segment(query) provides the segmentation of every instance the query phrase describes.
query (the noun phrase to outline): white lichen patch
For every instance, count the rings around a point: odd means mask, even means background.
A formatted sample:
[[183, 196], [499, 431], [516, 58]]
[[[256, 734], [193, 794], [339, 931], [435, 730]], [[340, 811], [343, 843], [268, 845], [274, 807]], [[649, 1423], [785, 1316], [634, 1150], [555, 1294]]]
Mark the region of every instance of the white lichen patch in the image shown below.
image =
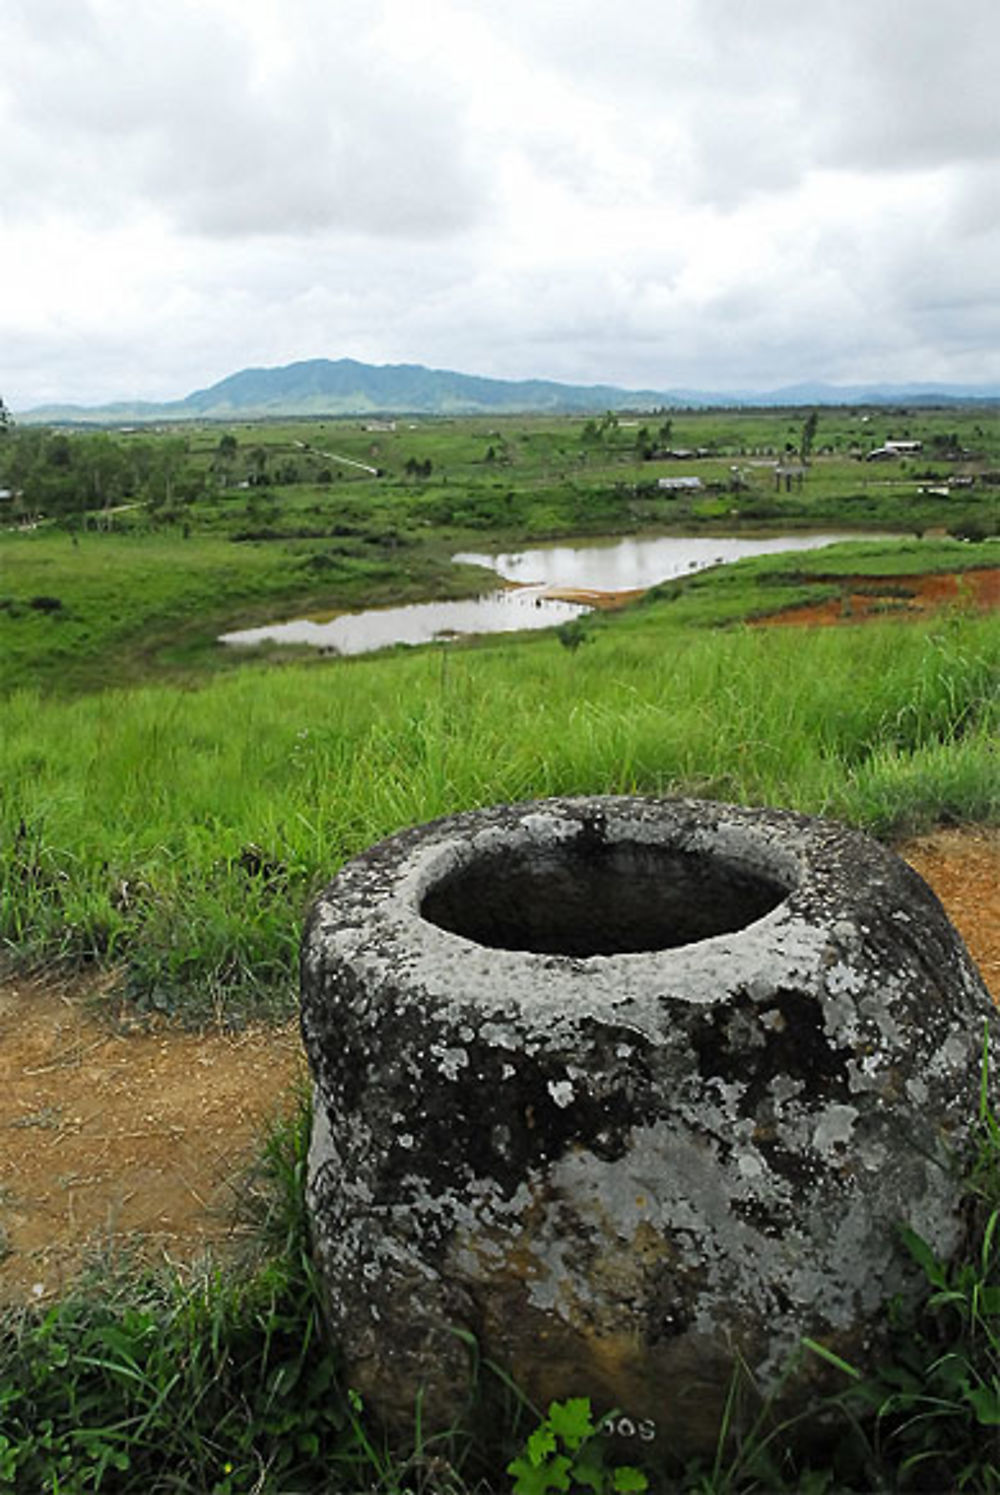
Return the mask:
[[837, 1148], [844, 1148], [849, 1142], [859, 1114], [855, 1106], [834, 1104], [826, 1107], [819, 1115], [812, 1134], [812, 1145], [818, 1153], [824, 1156], [831, 1156]]
[[435, 1062], [444, 1076], [450, 1080], [454, 1080], [462, 1069], [466, 1068], [469, 1064], [469, 1057], [467, 1051], [460, 1047], [449, 1047], [438, 1045], [432, 1045], [430, 1052], [431, 1059]]

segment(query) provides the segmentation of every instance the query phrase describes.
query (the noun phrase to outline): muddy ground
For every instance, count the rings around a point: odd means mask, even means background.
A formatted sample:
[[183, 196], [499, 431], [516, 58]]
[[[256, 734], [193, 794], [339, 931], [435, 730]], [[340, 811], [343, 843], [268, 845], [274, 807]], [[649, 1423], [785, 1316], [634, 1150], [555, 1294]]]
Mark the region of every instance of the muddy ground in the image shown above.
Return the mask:
[[826, 626], [878, 617], [923, 616], [949, 607], [982, 611], [1000, 609], [1000, 567], [957, 573], [934, 573], [909, 576], [847, 576], [835, 578], [840, 590], [838, 596], [818, 605], [795, 606], [756, 620], [758, 626], [790, 625], [801, 626]]

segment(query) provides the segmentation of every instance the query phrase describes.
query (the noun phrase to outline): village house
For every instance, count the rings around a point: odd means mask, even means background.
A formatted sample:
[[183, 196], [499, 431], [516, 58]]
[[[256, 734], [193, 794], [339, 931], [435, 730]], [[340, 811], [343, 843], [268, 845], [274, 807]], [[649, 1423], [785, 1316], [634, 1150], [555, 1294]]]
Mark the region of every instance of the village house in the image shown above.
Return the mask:
[[923, 449], [923, 443], [919, 441], [887, 439], [883, 446], [874, 449], [866, 455], [865, 461], [878, 461], [891, 460], [904, 456], [920, 453]]
[[680, 476], [678, 477], [660, 477], [657, 481], [657, 486], [660, 490], [671, 491], [698, 491], [703, 489], [703, 483], [701, 478], [697, 476]]

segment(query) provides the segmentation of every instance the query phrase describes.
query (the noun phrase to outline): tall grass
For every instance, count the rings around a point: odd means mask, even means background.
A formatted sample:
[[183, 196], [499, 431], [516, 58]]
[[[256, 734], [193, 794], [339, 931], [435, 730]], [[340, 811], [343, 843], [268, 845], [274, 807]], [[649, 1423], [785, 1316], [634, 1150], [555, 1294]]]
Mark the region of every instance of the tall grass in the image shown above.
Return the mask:
[[833, 815], [888, 837], [939, 821], [1000, 818], [1000, 619], [959, 614], [920, 624], [870, 623], [859, 629], [698, 631], [674, 627], [667, 608], [626, 629], [606, 628], [572, 654], [552, 638], [264, 670], [251, 667], [192, 691], [150, 687], [59, 702], [21, 691], [6, 701], [0, 747], [0, 939], [21, 962], [63, 958], [124, 963], [137, 999], [174, 1009], [180, 1000], [231, 1010], [288, 994], [301, 915], [309, 897], [349, 856], [393, 830], [467, 807], [555, 794], [600, 793], [696, 794]]

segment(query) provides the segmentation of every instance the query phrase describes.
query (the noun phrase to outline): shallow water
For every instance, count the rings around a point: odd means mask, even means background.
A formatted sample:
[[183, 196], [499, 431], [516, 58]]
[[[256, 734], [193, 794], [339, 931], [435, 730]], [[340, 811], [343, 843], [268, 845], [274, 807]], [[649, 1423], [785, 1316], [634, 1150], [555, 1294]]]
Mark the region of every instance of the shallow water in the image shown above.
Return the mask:
[[441, 641], [455, 635], [502, 632], [551, 627], [589, 610], [582, 605], [540, 597], [538, 589], [516, 588], [493, 592], [477, 598], [426, 603], [346, 613], [326, 621], [304, 618], [221, 635], [222, 643], [250, 646], [267, 640], [289, 644], [309, 644], [326, 651], [349, 655], [369, 652], [401, 643], [413, 645]]

